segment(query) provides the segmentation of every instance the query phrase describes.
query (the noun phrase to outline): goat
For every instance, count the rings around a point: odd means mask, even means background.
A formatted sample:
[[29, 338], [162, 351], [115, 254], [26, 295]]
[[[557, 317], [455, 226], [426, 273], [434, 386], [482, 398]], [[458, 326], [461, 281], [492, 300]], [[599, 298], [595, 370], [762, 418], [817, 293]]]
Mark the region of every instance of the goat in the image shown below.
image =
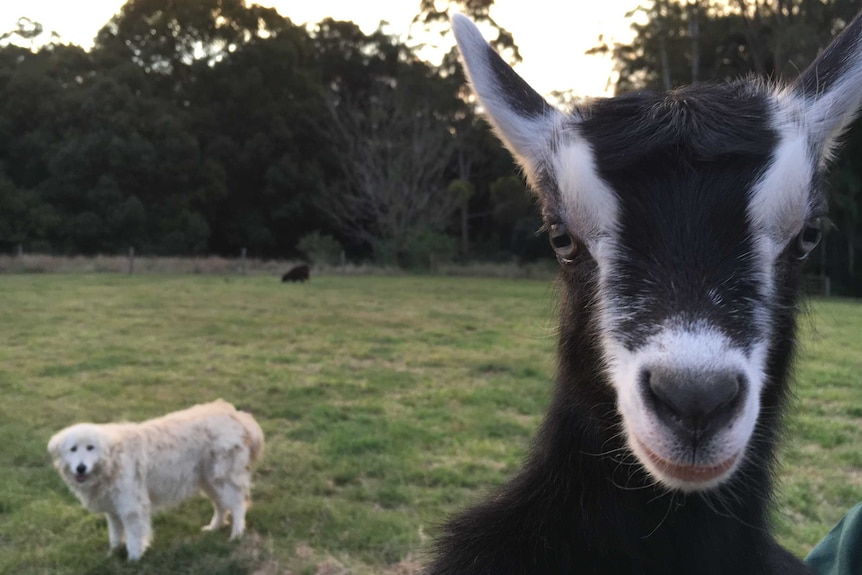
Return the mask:
[[768, 531], [773, 471], [794, 348], [801, 263], [819, 241], [826, 212], [824, 176], [840, 137], [854, 118], [862, 100], [862, 21], [858, 16], [797, 81], [783, 88], [752, 80], [684, 87], [662, 94], [643, 92], [592, 101], [565, 113], [550, 106], [492, 50], [466, 16], [453, 17], [454, 32], [472, 88], [498, 136], [516, 158], [540, 204], [552, 247], [559, 261], [560, 308], [557, 375], [551, 404], [522, 469], [492, 496], [448, 520], [435, 543], [427, 575], [698, 574], [792, 574], [809, 572], [805, 564], [779, 545]]
[[310, 270], [309, 266], [305, 264], [301, 264], [292, 268], [282, 276], [281, 283], [290, 282], [294, 282], [298, 281], [302, 283], [310, 279]]

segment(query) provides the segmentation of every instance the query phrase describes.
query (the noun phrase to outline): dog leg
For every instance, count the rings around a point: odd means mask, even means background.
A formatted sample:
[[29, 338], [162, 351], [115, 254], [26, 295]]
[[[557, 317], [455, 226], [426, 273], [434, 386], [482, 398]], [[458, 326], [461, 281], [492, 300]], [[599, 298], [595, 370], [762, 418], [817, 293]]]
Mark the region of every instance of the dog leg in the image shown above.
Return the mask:
[[202, 492], [210, 499], [214, 507], [214, 513], [210, 523], [202, 528], [203, 531], [211, 531], [219, 529], [226, 524], [228, 509], [222, 496], [223, 482], [216, 482], [210, 479], [204, 481], [201, 487]]
[[119, 516], [112, 513], [107, 513], [106, 516], [108, 524], [109, 538], [109, 555], [123, 544], [124, 535], [123, 524]]
[[221, 496], [224, 506], [230, 511], [231, 517], [231, 533], [230, 538], [234, 539], [238, 538], [243, 534], [245, 526], [245, 516], [247, 507], [246, 496], [243, 489], [233, 484], [226, 484], [221, 491]]
[[124, 528], [126, 536], [126, 545], [129, 561], [135, 561], [139, 560], [148, 547], [151, 541], [152, 535], [150, 516], [148, 510], [142, 510], [125, 514], [122, 518]]
[[214, 513], [210, 523], [202, 528], [203, 531], [211, 531], [219, 529], [226, 524], [226, 515], [227, 511], [217, 498], [213, 498]]

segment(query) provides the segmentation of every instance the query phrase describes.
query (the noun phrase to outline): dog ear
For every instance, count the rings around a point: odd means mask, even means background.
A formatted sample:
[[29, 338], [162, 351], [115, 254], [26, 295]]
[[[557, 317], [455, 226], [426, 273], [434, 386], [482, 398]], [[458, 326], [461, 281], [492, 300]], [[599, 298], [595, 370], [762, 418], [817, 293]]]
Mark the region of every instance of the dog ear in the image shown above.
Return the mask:
[[53, 459], [59, 458], [61, 452], [62, 446], [65, 436], [65, 430], [62, 430], [51, 437], [48, 443], [47, 449]]

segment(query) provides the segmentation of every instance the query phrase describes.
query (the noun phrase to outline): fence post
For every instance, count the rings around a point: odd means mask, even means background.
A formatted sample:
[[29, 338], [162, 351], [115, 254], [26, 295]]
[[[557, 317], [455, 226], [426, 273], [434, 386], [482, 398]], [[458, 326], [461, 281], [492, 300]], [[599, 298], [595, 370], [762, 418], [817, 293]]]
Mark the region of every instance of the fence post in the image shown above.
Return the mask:
[[129, 263], [128, 272], [131, 276], [134, 272], [134, 262], [135, 250], [133, 246], [129, 248]]
[[340, 266], [343, 274], [346, 274], [346, 255], [344, 250], [340, 250]]
[[246, 257], [247, 251], [245, 247], [244, 246], [241, 250], [241, 275], [246, 275]]
[[17, 256], [18, 258], [22, 258], [24, 254], [23, 247], [23, 245], [19, 243], [17, 246]]

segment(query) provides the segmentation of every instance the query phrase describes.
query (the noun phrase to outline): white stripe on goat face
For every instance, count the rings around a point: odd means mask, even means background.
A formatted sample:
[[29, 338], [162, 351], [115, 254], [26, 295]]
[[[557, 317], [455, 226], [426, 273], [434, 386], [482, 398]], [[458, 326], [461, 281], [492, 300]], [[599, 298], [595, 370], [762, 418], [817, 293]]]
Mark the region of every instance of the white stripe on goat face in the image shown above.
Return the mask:
[[[772, 125], [779, 138], [769, 166], [752, 189], [749, 207], [749, 218], [762, 250], [762, 256], [767, 259], [763, 264], [769, 264], [787, 245], [803, 226], [806, 221], [818, 207], [811, 195], [817, 160], [814, 155], [814, 146], [805, 125], [802, 103], [792, 96], [777, 97], [773, 105]], [[772, 266], [764, 265], [763, 270]]]
[[560, 192], [561, 210], [567, 226], [588, 248], [595, 258], [601, 258], [603, 250], [608, 248], [607, 242], [611, 239], [617, 227], [618, 217], [618, 203], [616, 195], [597, 173], [594, 156], [587, 141], [576, 133], [572, 137], [560, 145], [553, 155], [550, 162], [557, 185]]

